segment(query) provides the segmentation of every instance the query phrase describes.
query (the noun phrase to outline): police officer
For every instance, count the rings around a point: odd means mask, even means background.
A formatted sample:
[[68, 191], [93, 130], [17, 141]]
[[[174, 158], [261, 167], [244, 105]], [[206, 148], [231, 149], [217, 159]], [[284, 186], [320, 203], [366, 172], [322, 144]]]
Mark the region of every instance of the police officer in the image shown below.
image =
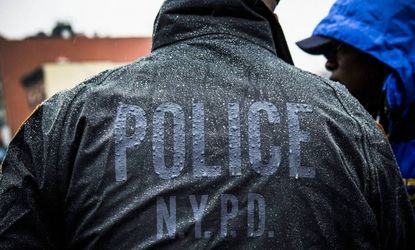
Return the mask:
[[294, 68], [279, 25], [272, 12], [277, 1], [235, 0], [176, 0], [164, 2], [155, 24], [151, 56], [121, 68], [105, 72], [69, 91], [58, 94], [47, 101], [31, 116], [14, 138], [2, 168], [0, 191], [0, 245], [6, 249], [24, 248], [121, 249], [167, 248], [302, 249], [372, 249], [411, 248], [414, 243], [414, 220], [411, 208], [389, 145], [371, 118], [342, 86]]

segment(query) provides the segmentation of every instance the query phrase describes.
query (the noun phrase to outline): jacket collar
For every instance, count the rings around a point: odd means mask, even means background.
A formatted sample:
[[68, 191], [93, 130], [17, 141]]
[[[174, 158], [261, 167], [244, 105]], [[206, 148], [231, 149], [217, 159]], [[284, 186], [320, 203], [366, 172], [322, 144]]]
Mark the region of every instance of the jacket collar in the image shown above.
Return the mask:
[[166, 0], [162, 6], [155, 22], [153, 37], [153, 51], [159, 48], [179, 41], [209, 34], [229, 34], [241, 37], [267, 49], [277, 55], [285, 61], [292, 64], [292, 60], [287, 47], [283, 33], [277, 20], [273, 14], [265, 5], [261, 0]]

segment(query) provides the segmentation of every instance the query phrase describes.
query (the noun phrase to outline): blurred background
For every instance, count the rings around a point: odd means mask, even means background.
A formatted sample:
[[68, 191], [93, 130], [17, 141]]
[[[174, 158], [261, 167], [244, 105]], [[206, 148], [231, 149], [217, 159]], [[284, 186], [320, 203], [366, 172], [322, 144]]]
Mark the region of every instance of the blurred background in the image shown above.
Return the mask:
[[[6, 148], [13, 135], [35, 107], [47, 98], [59, 91], [70, 88], [101, 71], [128, 63], [147, 55], [151, 48], [152, 25], [163, 0], [4, 0], [0, 0], [0, 158], [2, 158], [2, 150]], [[324, 57], [311, 56], [298, 49], [295, 42], [309, 36], [316, 25], [328, 12], [335, 0], [281, 0], [276, 12], [283, 28], [296, 66], [314, 73], [325, 76]]]

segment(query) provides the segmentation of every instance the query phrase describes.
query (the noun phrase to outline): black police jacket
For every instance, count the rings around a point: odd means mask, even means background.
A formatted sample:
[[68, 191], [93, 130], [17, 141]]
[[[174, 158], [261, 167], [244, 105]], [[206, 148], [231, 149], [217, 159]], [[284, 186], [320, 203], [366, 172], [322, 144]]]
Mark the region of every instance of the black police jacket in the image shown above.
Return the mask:
[[414, 245], [414, 219], [400, 175], [388, 143], [371, 118], [350, 94], [341, 86], [293, 67], [278, 57], [290, 62], [289, 54], [284, 52], [277, 21], [261, 1], [248, 0], [165, 1], [155, 24], [154, 45], [150, 56], [121, 68], [104, 72], [71, 90], [55, 95], [40, 106], [14, 137], [2, 167], [0, 190], [0, 249], [139, 249], [143, 248], [202, 249], [206, 248], [257, 249], [404, 249]]

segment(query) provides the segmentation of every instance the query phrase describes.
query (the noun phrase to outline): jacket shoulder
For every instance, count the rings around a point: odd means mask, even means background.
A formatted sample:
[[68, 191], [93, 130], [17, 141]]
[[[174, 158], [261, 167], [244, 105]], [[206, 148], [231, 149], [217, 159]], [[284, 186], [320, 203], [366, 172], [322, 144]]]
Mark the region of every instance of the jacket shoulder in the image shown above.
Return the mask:
[[[376, 141], [384, 141], [385, 137], [384, 133], [377, 125], [373, 118], [364, 108], [355, 97], [354, 98], [344, 85], [338, 82], [332, 81], [309, 72], [304, 71], [297, 68], [291, 67], [294, 72], [292, 73], [301, 76], [298, 78], [308, 83], [311, 93], [321, 99], [325, 99], [329, 107], [332, 105], [344, 113], [360, 130], [364, 134], [368, 134], [370, 139]], [[321, 91], [328, 88], [329, 92]], [[315, 87], [315, 91], [311, 89]]]
[[336, 98], [339, 102], [344, 110], [356, 123], [360, 128], [363, 134], [366, 134], [367, 136], [368, 143], [386, 143], [386, 137], [382, 129], [378, 126], [376, 122], [373, 118], [364, 108], [355, 97], [352, 96], [345, 86], [338, 82], [334, 82], [323, 78], [319, 78], [322, 82], [333, 89]]

